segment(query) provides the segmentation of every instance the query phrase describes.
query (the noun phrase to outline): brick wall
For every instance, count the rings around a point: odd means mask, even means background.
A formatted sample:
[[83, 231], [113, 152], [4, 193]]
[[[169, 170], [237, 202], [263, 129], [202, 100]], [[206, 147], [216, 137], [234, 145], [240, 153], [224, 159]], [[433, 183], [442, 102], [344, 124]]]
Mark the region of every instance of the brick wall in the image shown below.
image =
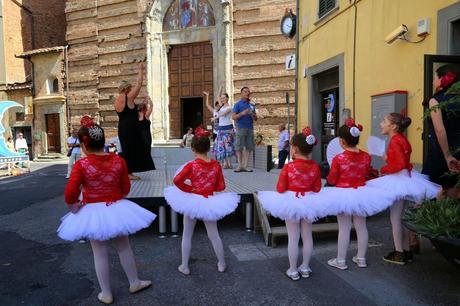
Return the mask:
[[238, 101], [240, 97], [240, 89], [244, 86], [248, 86], [253, 93], [253, 99], [256, 103], [259, 119], [255, 125], [255, 131], [263, 134], [265, 144], [276, 144], [278, 134], [277, 125], [281, 123], [287, 123], [287, 107], [285, 103], [285, 93], [289, 93], [291, 97], [291, 123], [294, 117], [294, 100], [295, 80], [294, 71], [285, 71], [285, 57], [295, 53], [295, 39], [288, 39], [280, 34], [280, 21], [287, 8], [295, 10], [295, 0], [287, 0], [272, 1], [264, 0], [235, 0], [233, 8], [233, 27], [234, 63], [233, 67], [234, 87], [234, 100]]
[[[137, 69], [135, 61], [146, 57], [146, 41], [142, 31], [146, 15], [154, 0], [110, 0], [97, 2], [93, 0], [67, 0], [66, 5], [67, 31], [67, 40], [70, 46], [69, 53], [70, 69], [69, 67], [71, 121], [77, 122], [83, 113], [100, 114], [104, 120], [102, 124], [108, 134], [115, 134], [118, 119], [113, 107], [113, 100], [117, 93], [118, 82], [124, 79], [135, 82]], [[295, 0], [234, 0], [233, 5], [233, 31], [234, 63], [233, 67], [234, 97], [238, 101], [239, 89], [243, 86], [249, 86], [254, 93], [260, 117], [256, 127], [256, 131], [262, 131], [269, 143], [275, 143], [277, 135], [277, 124], [287, 121], [287, 109], [284, 98], [287, 91], [294, 97], [294, 72], [286, 71], [284, 64], [286, 56], [295, 52], [295, 41], [281, 37], [279, 23], [287, 7], [295, 10]], [[294, 109], [290, 111], [293, 117]]]
[[[29, 50], [54, 46], [65, 45], [65, 40], [66, 22], [64, 9], [65, 5], [65, 0], [19, 0], [18, 2], [27, 9], [22, 8], [11, 0], [3, 1], [3, 10], [5, 59], [7, 74], [7, 83], [23, 82], [30, 79], [31, 65], [22, 59], [15, 58], [15, 56]], [[30, 13], [30, 11], [33, 15], [33, 19]]]

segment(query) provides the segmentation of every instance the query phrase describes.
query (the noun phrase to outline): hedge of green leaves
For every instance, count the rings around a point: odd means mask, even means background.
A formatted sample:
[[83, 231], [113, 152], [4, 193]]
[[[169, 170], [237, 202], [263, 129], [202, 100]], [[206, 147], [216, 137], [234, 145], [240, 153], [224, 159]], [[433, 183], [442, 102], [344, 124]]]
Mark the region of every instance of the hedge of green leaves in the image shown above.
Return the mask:
[[422, 206], [418, 208], [407, 210], [404, 216], [403, 220], [418, 233], [430, 238], [443, 237], [454, 239], [460, 239], [460, 199], [454, 199], [449, 198], [441, 200], [424, 202]]

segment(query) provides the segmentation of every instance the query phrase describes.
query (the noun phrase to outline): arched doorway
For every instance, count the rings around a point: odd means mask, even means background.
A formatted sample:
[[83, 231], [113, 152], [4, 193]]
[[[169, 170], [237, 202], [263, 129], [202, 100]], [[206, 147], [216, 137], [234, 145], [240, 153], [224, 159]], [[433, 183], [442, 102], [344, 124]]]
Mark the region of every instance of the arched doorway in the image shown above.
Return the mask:
[[[147, 81], [148, 91], [154, 102], [154, 111], [152, 121], [153, 137], [156, 142], [180, 138], [191, 116], [195, 113], [201, 113], [205, 125], [209, 124], [210, 116], [201, 99], [203, 90], [207, 90], [213, 93], [217, 93], [220, 82], [226, 80], [226, 91], [232, 91], [231, 34], [230, 9], [229, 4], [214, 0], [167, 0], [157, 1], [153, 4], [146, 22], [146, 26], [148, 30], [147, 43], [148, 74]], [[190, 103], [201, 103], [202, 111], [200, 107]], [[187, 115], [187, 110], [193, 113]], [[210, 95], [214, 102], [215, 97]]]

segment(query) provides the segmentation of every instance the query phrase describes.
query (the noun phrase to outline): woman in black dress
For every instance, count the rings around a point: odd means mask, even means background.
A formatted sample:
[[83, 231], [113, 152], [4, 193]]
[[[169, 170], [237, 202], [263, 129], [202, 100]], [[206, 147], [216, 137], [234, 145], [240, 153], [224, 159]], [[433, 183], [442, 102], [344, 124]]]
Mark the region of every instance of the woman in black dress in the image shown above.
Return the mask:
[[153, 105], [151, 100], [148, 96], [142, 103], [138, 105], [138, 113], [139, 117], [138, 117], [140, 128], [141, 135], [143, 146], [142, 152], [139, 156], [145, 168], [148, 168], [148, 170], [155, 170], [155, 166], [151, 155], [152, 143], [151, 131], [150, 126], [151, 128], [151, 121], [147, 118], [149, 118], [151, 114], [153, 109]]
[[437, 69], [433, 82], [435, 89], [435, 93], [431, 99], [423, 105], [430, 107], [446, 104], [446, 109], [437, 110], [431, 111], [426, 123], [428, 127], [428, 152], [423, 165], [422, 173], [428, 175], [431, 181], [442, 185], [444, 190], [448, 194], [452, 192], [457, 193], [452, 190], [455, 185], [457, 178], [443, 176], [448, 172], [459, 172], [460, 168], [460, 155], [458, 150], [460, 147], [460, 108], [458, 103], [452, 104], [447, 102], [459, 94], [448, 94], [447, 91], [454, 83], [458, 81], [458, 71], [457, 67], [446, 65]]
[[141, 172], [151, 170], [140, 157], [143, 149], [143, 142], [140, 128], [138, 111], [135, 103], [135, 99], [138, 95], [141, 89], [143, 81], [143, 76], [145, 72], [145, 67], [143, 61], [139, 65], [139, 72], [136, 86], [133, 87], [128, 81], [122, 81], [119, 87], [119, 95], [115, 101], [115, 109], [119, 117], [118, 130], [118, 134], [122, 151], [121, 155], [125, 160], [127, 164], [130, 179], [140, 179], [140, 177], [133, 175], [133, 172]]

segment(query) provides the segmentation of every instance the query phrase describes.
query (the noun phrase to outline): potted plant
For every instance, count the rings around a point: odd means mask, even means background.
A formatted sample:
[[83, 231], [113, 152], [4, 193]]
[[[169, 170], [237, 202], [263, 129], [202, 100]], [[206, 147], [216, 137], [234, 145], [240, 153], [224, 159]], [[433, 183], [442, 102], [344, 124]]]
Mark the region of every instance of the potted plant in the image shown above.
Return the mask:
[[433, 244], [440, 253], [449, 261], [460, 266], [460, 199], [445, 198], [432, 201], [426, 201], [419, 207], [407, 211], [403, 218], [404, 225], [411, 230], [416, 232], [430, 239]]

